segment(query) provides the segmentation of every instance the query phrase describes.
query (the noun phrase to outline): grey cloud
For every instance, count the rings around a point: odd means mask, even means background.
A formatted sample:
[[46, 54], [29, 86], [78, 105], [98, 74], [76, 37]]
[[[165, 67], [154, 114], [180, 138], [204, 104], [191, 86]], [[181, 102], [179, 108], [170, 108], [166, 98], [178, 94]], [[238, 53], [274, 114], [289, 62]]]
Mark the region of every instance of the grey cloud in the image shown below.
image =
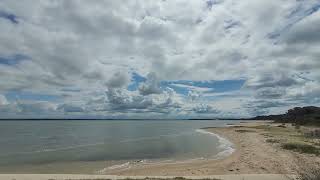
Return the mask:
[[145, 109], [152, 105], [153, 103], [151, 99], [147, 99], [142, 96], [136, 95], [131, 96], [123, 90], [119, 89], [108, 89], [108, 91], [106, 92], [108, 100], [108, 101], [110, 104], [112, 109], [122, 110], [133, 109]]
[[16, 101], [14, 102], [8, 102], [5, 104], [0, 105], [0, 112], [4, 113], [3, 116], [8, 115], [6, 114], [18, 115], [22, 115], [26, 114], [30, 115], [39, 114], [49, 114], [51, 115], [55, 113], [56, 111], [56, 105], [52, 103], [43, 101]]
[[298, 105], [302, 103], [300, 103], [295, 101], [288, 101], [284, 99], [262, 99], [258, 100], [254, 100], [248, 101], [245, 107], [251, 116], [265, 115], [270, 114], [276, 114], [285, 113], [288, 109]]
[[199, 105], [198, 105], [192, 108], [193, 111], [200, 114], [216, 114], [220, 113], [220, 111], [215, 109], [211, 106], [206, 104], [201, 104]]
[[57, 109], [57, 110], [62, 111], [68, 113], [77, 113], [86, 111], [84, 109], [84, 108], [78, 105], [68, 104], [61, 104], [63, 105], [59, 105]]
[[299, 100], [305, 103], [319, 103], [320, 101], [320, 86], [319, 82], [311, 81], [309, 82], [308, 82], [304, 85], [300, 87], [296, 87], [288, 89], [287, 92], [286, 97], [288, 97], [294, 100]]
[[118, 72], [114, 74], [113, 75], [106, 84], [109, 88], [120, 88], [125, 87], [129, 84], [130, 80], [130, 77], [128, 73], [126, 72]]
[[[13, 13], [19, 18], [19, 24], [14, 24], [4, 18], [0, 18], [0, 57], [9, 57], [15, 54], [22, 54], [31, 58], [26, 61], [20, 62], [14, 66], [5, 66], [0, 64], [0, 92], [22, 89], [63, 95], [63, 104], [72, 104], [74, 99], [89, 107], [83, 107], [85, 111], [95, 110], [113, 112], [112, 109], [132, 110], [136, 109], [155, 112], [165, 108], [164, 112], [177, 109], [183, 110], [187, 109], [177, 102], [177, 95], [170, 95], [169, 91], [159, 87], [160, 80], [210, 80], [247, 79], [246, 86], [240, 90], [245, 91], [248, 99], [253, 98], [261, 100], [269, 98], [283, 100], [298, 99], [302, 102], [317, 102], [318, 91], [320, 74], [319, 47], [319, 11], [307, 16], [298, 14], [299, 22], [294, 11], [307, 10], [320, 3], [316, 0], [304, 1], [281, 1], [276, 0], [260, 1], [244, 0], [240, 1], [228, 0], [218, 1], [214, 6], [212, 1], [146, 1], [142, 0], [132, 1], [101, 1], [97, 0], [87, 1], [80, 0], [60, 1], [45, 1], [37, 2], [33, 0], [20, 1], [14, 0], [1, 0], [0, 11]], [[158, 76], [149, 75], [147, 82], [141, 84], [137, 92], [129, 92], [124, 89], [130, 82], [129, 74], [134, 71], [144, 75], [153, 72]], [[105, 85], [108, 89], [106, 101], [90, 102], [90, 97], [95, 90], [104, 93]], [[190, 97], [195, 100], [187, 102], [192, 104], [201, 103], [206, 104], [211, 100]], [[66, 87], [80, 89], [82, 93], [74, 92], [59, 92]], [[274, 38], [270, 38], [271, 33], [279, 33]], [[82, 91], [88, 95], [83, 96]]]
[[252, 105], [248, 107], [250, 107], [254, 106], [259, 109], [265, 109], [275, 107], [282, 107], [286, 105], [288, 105], [288, 103], [281, 100], [257, 100], [249, 103]]
[[139, 90], [140, 94], [145, 96], [146, 95], [154, 94], [158, 94], [162, 93], [162, 91], [160, 87], [160, 82], [157, 77], [155, 73], [149, 73], [147, 76], [147, 80], [139, 86]]
[[291, 44], [299, 44], [304, 43], [310, 45], [310, 44], [314, 45], [320, 43], [319, 30], [320, 32], [320, 13], [313, 13], [313, 14], [305, 18], [298, 23], [291, 27], [288, 31], [284, 36], [286, 43]]
[[5, 96], [4, 96], [0, 94], [0, 106], [5, 105], [9, 104], [8, 103], [8, 102]]
[[189, 91], [187, 97], [188, 95], [188, 98], [192, 101], [194, 101], [198, 99], [201, 95], [198, 93], [194, 91]]
[[130, 111], [139, 112], [144, 111], [149, 112], [153, 112], [160, 113], [173, 111], [179, 108], [180, 108], [180, 103], [175, 99], [175, 95], [173, 91], [174, 90], [168, 89], [161, 94], [157, 94], [153, 95], [145, 96], [137, 94], [137, 92], [130, 92], [126, 90], [122, 89], [109, 89], [106, 93], [108, 101], [107, 101], [110, 109], [113, 110], [121, 112], [132, 112]]
[[21, 113], [46, 113], [50, 112], [55, 111], [56, 108], [55, 105], [48, 102], [27, 102], [25, 103], [18, 103], [18, 109], [19, 109]]
[[265, 87], [267, 88], [262, 88], [257, 90], [255, 96], [256, 98], [261, 99], [275, 99], [282, 98], [285, 94], [286, 96], [286, 92], [285, 88], [277, 87]]
[[246, 81], [244, 87], [252, 88], [256, 89], [268, 87], [270, 88], [277, 87], [287, 87], [299, 84], [299, 77], [294, 77], [294, 76], [284, 72], [279, 72], [275, 71], [273, 72], [265, 73], [261, 73], [250, 79]]
[[[153, 17], [147, 16], [146, 16], [140, 25], [138, 33], [141, 37], [146, 39], [150, 41], [154, 41], [158, 43], [161, 41], [165, 40], [170, 41], [173, 36], [170, 36], [172, 32], [169, 28], [168, 22], [164, 21], [161, 19]], [[164, 37], [169, 39], [163, 39]]]

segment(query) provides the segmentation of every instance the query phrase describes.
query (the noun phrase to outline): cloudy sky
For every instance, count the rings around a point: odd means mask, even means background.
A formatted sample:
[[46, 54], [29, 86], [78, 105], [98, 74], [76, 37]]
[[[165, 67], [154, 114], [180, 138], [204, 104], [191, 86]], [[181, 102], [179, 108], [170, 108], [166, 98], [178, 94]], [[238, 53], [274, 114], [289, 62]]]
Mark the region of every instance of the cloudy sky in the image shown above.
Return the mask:
[[23, 0], [0, 0], [0, 118], [37, 118], [46, 117], [85, 118], [90, 117], [105, 118], [178, 118], [201, 117], [245, 117], [266, 114], [281, 113], [294, 106], [320, 105], [320, 0], [151, 0]]

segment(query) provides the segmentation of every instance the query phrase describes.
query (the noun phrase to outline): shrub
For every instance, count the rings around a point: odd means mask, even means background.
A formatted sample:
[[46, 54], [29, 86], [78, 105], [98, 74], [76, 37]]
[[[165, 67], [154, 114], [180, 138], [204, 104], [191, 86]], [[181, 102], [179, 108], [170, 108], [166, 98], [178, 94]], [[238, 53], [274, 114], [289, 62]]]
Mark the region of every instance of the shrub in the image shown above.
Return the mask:
[[296, 171], [296, 178], [293, 180], [320, 180], [320, 169], [319, 165], [307, 163], [308, 162], [299, 162], [299, 166], [298, 167], [295, 171]]
[[266, 142], [269, 143], [280, 143], [282, 141], [279, 139], [267, 139]]
[[255, 132], [257, 131], [250, 130], [238, 129], [240, 130], [235, 130], [235, 132], [244, 133], [251, 132]]
[[309, 138], [320, 138], [320, 129], [316, 129], [305, 133], [305, 136]]
[[286, 128], [286, 126], [283, 122], [283, 124], [277, 126], [277, 127]]
[[309, 170], [299, 172], [298, 175], [297, 179], [300, 180], [320, 180], [320, 169], [307, 169]]
[[282, 148], [284, 149], [296, 151], [302, 153], [315, 154], [319, 154], [319, 152], [318, 148], [314, 147], [313, 145], [302, 143], [295, 143], [289, 142], [291, 143], [286, 143], [282, 144]]

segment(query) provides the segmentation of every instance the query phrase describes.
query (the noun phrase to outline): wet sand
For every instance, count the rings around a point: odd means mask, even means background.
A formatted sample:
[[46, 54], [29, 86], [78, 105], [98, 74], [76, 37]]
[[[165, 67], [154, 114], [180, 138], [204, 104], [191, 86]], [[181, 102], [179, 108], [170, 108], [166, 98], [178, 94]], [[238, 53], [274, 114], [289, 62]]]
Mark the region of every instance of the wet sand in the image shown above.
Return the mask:
[[217, 160], [211, 160], [207, 159], [190, 161], [191, 162], [171, 163], [162, 163], [147, 165], [143, 165], [143, 164], [125, 169], [114, 169], [105, 174], [137, 176], [138, 175], [169, 176], [197, 176], [214, 175], [237, 174], [292, 174], [296, 168], [296, 163], [302, 160], [309, 163], [320, 163], [320, 159], [318, 156], [306, 154], [301, 154], [286, 150], [283, 149], [277, 145], [271, 143], [267, 143], [266, 140], [269, 137], [264, 134], [266, 133], [264, 129], [255, 128], [253, 127], [264, 125], [275, 126], [278, 124], [272, 124], [269, 122], [256, 122], [252, 123], [245, 123], [240, 126], [217, 128], [205, 128], [206, 131], [216, 133], [226, 138], [233, 143], [236, 150], [233, 154], [225, 158]]
[[[230, 156], [220, 159], [202, 159], [179, 162], [143, 163], [138, 163], [131, 166], [121, 166], [110, 169], [107, 168], [97, 169], [93, 172], [102, 175], [112, 175], [110, 176], [100, 176], [103, 177], [115, 177], [115, 179], [123, 177], [141, 176], [142, 177], [158, 176], [177, 177], [177, 176], [201, 178], [202, 177], [220, 177], [220, 179], [228, 179], [232, 180], [237, 179], [252, 179], [256, 178], [261, 179], [286, 179], [287, 174], [293, 174], [296, 167], [297, 162], [302, 161], [315, 164], [320, 164], [320, 160], [319, 156], [307, 154], [302, 154], [282, 149], [279, 145], [266, 142], [267, 139], [274, 136], [259, 126], [277, 126], [277, 124], [273, 124], [269, 122], [254, 122], [252, 123], [244, 123], [240, 125], [220, 128], [204, 128], [204, 130], [214, 133], [226, 138], [233, 143], [235, 150]], [[276, 134], [277, 138], [286, 138], [280, 134]], [[73, 179], [68, 177], [67, 174], [65, 179]], [[19, 175], [15, 180], [24, 175]], [[94, 179], [95, 176], [90, 176]]]

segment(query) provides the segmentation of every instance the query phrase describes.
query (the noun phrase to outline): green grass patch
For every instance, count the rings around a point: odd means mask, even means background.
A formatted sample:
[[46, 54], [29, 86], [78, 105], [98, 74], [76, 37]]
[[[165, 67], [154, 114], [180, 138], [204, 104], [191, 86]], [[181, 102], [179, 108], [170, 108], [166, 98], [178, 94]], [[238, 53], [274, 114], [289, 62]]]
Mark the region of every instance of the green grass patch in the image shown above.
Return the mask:
[[280, 143], [282, 141], [279, 139], [267, 139], [266, 142], [269, 143]]
[[257, 132], [252, 130], [239, 129], [237, 130], [235, 130], [235, 132], [244, 133], [253, 132]]
[[295, 129], [290, 127], [285, 128], [273, 126], [267, 125], [261, 125], [259, 126], [251, 127], [249, 128], [256, 129], [260, 129], [265, 131], [264, 135], [265, 134], [269, 134], [267, 135], [271, 136], [286, 137], [291, 138], [295, 138], [293, 139], [299, 138], [303, 138], [304, 135], [302, 133]]
[[291, 150], [302, 153], [314, 154], [319, 155], [319, 149], [316, 147], [312, 145], [304, 143], [298, 142], [288, 142], [290, 143], [285, 143], [281, 145], [282, 148], [287, 150]]
[[272, 127], [269, 125], [261, 125], [257, 126], [248, 127], [250, 128], [259, 129], [268, 130]]

